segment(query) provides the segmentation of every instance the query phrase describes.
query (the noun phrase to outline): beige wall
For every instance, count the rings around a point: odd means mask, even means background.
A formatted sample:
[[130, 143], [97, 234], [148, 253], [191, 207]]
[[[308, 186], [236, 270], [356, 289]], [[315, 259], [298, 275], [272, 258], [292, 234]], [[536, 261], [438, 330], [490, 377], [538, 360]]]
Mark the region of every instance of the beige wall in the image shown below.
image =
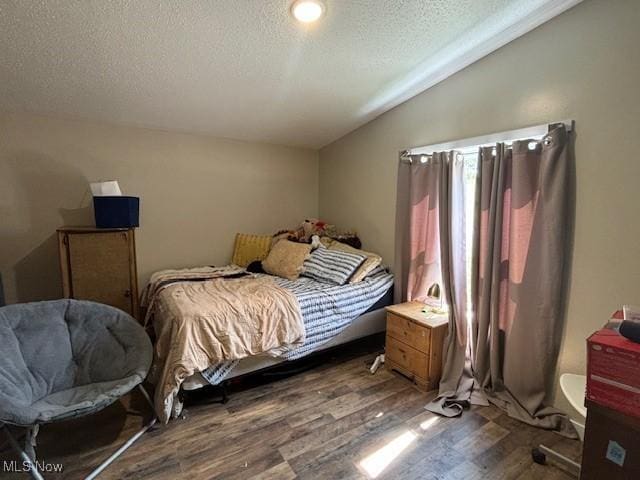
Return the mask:
[[[577, 177], [575, 242], [567, 321], [558, 371], [585, 372], [585, 338], [606, 321], [611, 312], [625, 302], [640, 304], [640, 71], [640, 3], [636, 0], [586, 1], [464, 70], [321, 150], [320, 155], [320, 213], [322, 218], [340, 225], [352, 225], [358, 229], [366, 248], [380, 252], [389, 263], [393, 261], [395, 190], [398, 151], [408, 147], [424, 145], [568, 118], [575, 119], [577, 127], [576, 151]], [[557, 403], [564, 408], [562, 396], [558, 394]]]
[[316, 151], [166, 132], [30, 115], [0, 114], [0, 266], [7, 303], [59, 297], [61, 292], [54, 229], [64, 224], [92, 224], [93, 218], [90, 197], [86, 195], [89, 181], [117, 179], [125, 193], [141, 197], [141, 227], [137, 232], [138, 260], [140, 281], [143, 285], [151, 272], [162, 268], [228, 263], [231, 257], [234, 234], [238, 232], [272, 233], [279, 228], [295, 226], [308, 216], [318, 216], [318, 155]]

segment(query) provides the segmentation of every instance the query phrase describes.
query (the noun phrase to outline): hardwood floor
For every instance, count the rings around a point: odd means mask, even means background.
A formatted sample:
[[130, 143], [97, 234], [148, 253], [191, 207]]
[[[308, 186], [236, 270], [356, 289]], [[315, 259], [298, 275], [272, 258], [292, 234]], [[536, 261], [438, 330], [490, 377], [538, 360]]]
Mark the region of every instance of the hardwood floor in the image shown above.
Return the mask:
[[[335, 356], [319, 367], [288, 378], [232, 393], [229, 404], [191, 405], [185, 419], [174, 421], [145, 435], [99, 478], [126, 479], [347, 479], [373, 478], [398, 479], [568, 479], [572, 477], [556, 466], [532, 464], [530, 448], [542, 442], [575, 459], [580, 458], [580, 443], [549, 432], [533, 428], [511, 419], [493, 407], [474, 407], [460, 418], [452, 419], [438, 417], [422, 409], [430, 397], [414, 388], [406, 379], [382, 369], [372, 376], [367, 370], [375, 354], [354, 357]], [[39, 460], [64, 464], [64, 474], [45, 478], [81, 478], [117, 448], [145, 420], [139, 416], [125, 414], [128, 409], [148, 410], [141, 398], [136, 394], [92, 417], [43, 427], [38, 438]], [[17, 458], [5, 448], [0, 453], [0, 462]], [[25, 474], [15, 474], [0, 473], [1, 478], [27, 478]]]

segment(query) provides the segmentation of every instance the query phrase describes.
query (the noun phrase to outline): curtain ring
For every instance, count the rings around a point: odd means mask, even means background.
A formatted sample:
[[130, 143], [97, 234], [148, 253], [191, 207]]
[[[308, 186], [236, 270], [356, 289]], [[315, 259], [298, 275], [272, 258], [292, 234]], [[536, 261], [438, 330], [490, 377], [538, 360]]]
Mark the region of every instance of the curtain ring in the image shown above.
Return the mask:
[[456, 152], [456, 156], [455, 161], [459, 163], [459, 162], [464, 161], [464, 154], [460, 153], [461, 152]]
[[552, 144], [552, 137], [549, 135], [548, 135], [543, 138], [543, 144], [546, 146], [548, 146]]

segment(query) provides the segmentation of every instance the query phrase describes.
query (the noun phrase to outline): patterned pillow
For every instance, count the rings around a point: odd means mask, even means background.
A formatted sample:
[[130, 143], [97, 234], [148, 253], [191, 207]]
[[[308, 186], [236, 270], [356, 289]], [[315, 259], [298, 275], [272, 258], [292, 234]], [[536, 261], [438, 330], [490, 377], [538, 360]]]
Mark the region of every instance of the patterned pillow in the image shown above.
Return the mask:
[[304, 263], [304, 270], [302, 275], [319, 281], [331, 283], [338, 285], [344, 285], [365, 260], [367, 256], [335, 250], [330, 250], [324, 247], [321, 247], [316, 249]]
[[302, 243], [293, 242], [286, 240], [281, 240], [274, 244], [266, 259], [262, 263], [262, 267], [267, 273], [291, 280], [296, 280], [303, 269], [303, 264], [308, 257], [311, 249], [311, 245]]
[[373, 270], [381, 264], [382, 260], [381, 256], [374, 253], [368, 252], [354, 248], [341, 242], [335, 241], [328, 246], [329, 250], [336, 250], [344, 252], [362, 255], [366, 256], [366, 260], [362, 263], [354, 273], [349, 280], [349, 283], [356, 283], [361, 281], [370, 274], [371, 274]]
[[236, 235], [232, 260], [232, 263], [239, 266], [246, 267], [251, 263], [257, 260], [262, 260], [266, 258], [270, 250], [272, 237], [269, 235], [257, 235], [237, 233]]

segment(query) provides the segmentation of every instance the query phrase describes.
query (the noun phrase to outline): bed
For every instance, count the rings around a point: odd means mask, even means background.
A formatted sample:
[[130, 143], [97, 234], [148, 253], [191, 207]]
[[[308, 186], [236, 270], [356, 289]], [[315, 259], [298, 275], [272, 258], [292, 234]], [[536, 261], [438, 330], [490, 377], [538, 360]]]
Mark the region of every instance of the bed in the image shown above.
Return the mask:
[[[257, 280], [269, 280], [279, 287], [291, 293], [297, 301], [305, 330], [304, 341], [292, 348], [275, 354], [270, 352], [215, 364], [194, 373], [180, 381], [180, 389], [192, 390], [209, 385], [216, 385], [228, 379], [270, 367], [282, 362], [299, 359], [311, 353], [345, 343], [383, 331], [385, 327], [383, 307], [391, 303], [391, 293], [393, 281], [393, 275], [383, 268], [378, 268], [360, 282], [338, 286], [304, 277], [292, 280], [261, 274], [250, 275]], [[181, 280], [181, 275], [174, 275], [173, 280], [162, 282], [163, 286], [184, 282], [196, 282], [209, 280], [200, 271], [191, 273]], [[165, 291], [156, 296], [156, 311], [163, 311], [172, 306], [173, 296]], [[172, 400], [162, 406], [166, 409], [170, 405], [172, 418], [180, 414], [182, 406], [175, 391]], [[163, 323], [162, 315], [153, 315], [154, 329], [158, 331], [167, 327]], [[225, 271], [224, 275], [236, 278], [247, 272], [232, 269]]]
[[[183, 390], [193, 390], [210, 385], [216, 385], [225, 380], [261, 370], [289, 360], [295, 360], [309, 354], [337, 346], [384, 331], [386, 327], [386, 317], [384, 307], [392, 304], [393, 293], [391, 287], [394, 276], [382, 271], [367, 282], [355, 288], [351, 285], [336, 287], [330, 287], [328, 292], [314, 292], [314, 285], [319, 283], [309, 279], [302, 278], [296, 281], [280, 279], [276, 280], [294, 291], [303, 311], [305, 326], [310, 325], [313, 336], [305, 342], [303, 347], [293, 352], [288, 358], [263, 355], [248, 357], [230, 365], [218, 365], [189, 377], [182, 385]], [[336, 298], [336, 294], [340, 294], [338, 305], [348, 305], [354, 298], [360, 301], [351, 304], [355, 310], [347, 311], [342, 321], [330, 321], [331, 313], [323, 317], [322, 314], [333, 309], [331, 297]], [[314, 310], [311, 306], [316, 300], [320, 308]], [[336, 325], [336, 329], [330, 330], [330, 324]], [[320, 288], [327, 288], [324, 283]]]

